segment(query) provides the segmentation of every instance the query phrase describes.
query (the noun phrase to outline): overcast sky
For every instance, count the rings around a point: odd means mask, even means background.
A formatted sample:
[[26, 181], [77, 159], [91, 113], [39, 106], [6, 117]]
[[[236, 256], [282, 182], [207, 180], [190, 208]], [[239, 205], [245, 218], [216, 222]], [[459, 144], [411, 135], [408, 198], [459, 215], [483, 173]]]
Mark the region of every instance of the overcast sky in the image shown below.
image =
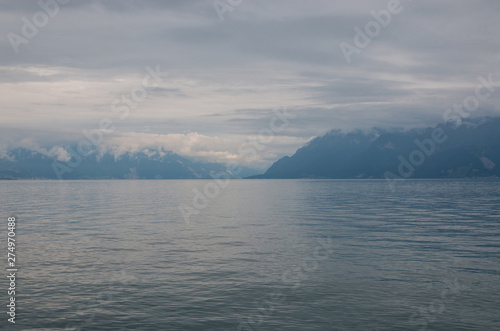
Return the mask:
[[[285, 109], [295, 116], [284, 130], [275, 133], [275, 139], [265, 146], [254, 165], [263, 167], [282, 155], [291, 154], [308, 140], [331, 129], [404, 128], [431, 126], [443, 121], [442, 116], [447, 109], [474, 93], [480, 75], [500, 82], [500, 1], [440, 0], [416, 1], [402, 0], [399, 6], [391, 7], [391, 1], [220, 0], [215, 7], [213, 0], [136, 0], [74, 0], [54, 8], [52, 0], [41, 0], [51, 4], [47, 16], [37, 1], [1, 0], [0, 5], [0, 90], [0, 151], [12, 146], [52, 147], [85, 138], [81, 131], [98, 129], [100, 119], [111, 118], [115, 129], [106, 133], [102, 145], [115, 151], [135, 151], [156, 146], [187, 156], [222, 162], [238, 158], [238, 145], [269, 127], [275, 111]], [[370, 44], [345, 57], [340, 44], [355, 46], [355, 28], [376, 27], [371, 12], [387, 11], [389, 6], [394, 10], [389, 22], [371, 30]], [[116, 110], [133, 91], [139, 91], [147, 74], [159, 68], [163, 75], [161, 83], [149, 78], [145, 93], [126, 116]], [[483, 101], [475, 115], [497, 115], [500, 111], [500, 91]], [[32, 23], [38, 31], [29, 29]]]

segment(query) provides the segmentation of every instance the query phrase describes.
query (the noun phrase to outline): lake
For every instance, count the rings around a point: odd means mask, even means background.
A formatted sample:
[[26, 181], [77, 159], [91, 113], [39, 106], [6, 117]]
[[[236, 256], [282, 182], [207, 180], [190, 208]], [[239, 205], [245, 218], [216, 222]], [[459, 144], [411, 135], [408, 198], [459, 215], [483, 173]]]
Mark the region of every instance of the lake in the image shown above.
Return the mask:
[[[17, 216], [16, 253], [18, 269], [16, 291], [16, 325], [7, 323], [4, 311], [0, 328], [16, 330], [137, 330], [500, 330], [500, 180], [408, 180], [396, 183], [393, 192], [383, 180], [233, 180], [222, 184], [206, 180], [0, 181], [0, 217]], [[1, 297], [6, 304], [8, 282], [4, 282]], [[7, 225], [1, 237], [7, 238]]]

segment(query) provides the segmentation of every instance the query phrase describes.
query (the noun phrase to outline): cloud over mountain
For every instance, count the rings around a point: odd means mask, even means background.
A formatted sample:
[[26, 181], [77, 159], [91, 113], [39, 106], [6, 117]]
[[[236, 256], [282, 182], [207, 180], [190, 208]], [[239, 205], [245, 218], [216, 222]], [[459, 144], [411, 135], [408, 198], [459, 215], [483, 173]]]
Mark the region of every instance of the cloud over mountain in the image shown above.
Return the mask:
[[[25, 36], [28, 27], [44, 10], [37, 1], [0, 1], [0, 69], [0, 88], [2, 95], [0, 114], [0, 129], [15, 134], [15, 140], [0, 133], [3, 145], [29, 138], [50, 151], [62, 141], [79, 141], [82, 130], [98, 129], [101, 119], [111, 118], [117, 128], [116, 133], [104, 146], [117, 152], [152, 146], [184, 153], [189, 156], [221, 161], [237, 157], [235, 150], [236, 142], [250, 139], [268, 124], [273, 109], [288, 107], [296, 116], [290, 126], [283, 131], [256, 162], [288, 154], [312, 137], [320, 135], [332, 129], [426, 127], [441, 121], [444, 112], [474, 92], [479, 76], [492, 75], [494, 82], [500, 84], [500, 42], [498, 38], [500, 4], [494, 1], [441, 0], [437, 1], [400, 1], [401, 12], [392, 16], [389, 23], [347, 62], [339, 44], [354, 43], [357, 31], [376, 21], [373, 14], [388, 9], [389, 0], [331, 1], [304, 2], [299, 0], [245, 1], [224, 14], [224, 20], [220, 19], [212, 1], [194, 0], [176, 2], [153, 0], [81, 0], [59, 5], [57, 12], [29, 36]], [[162, 81], [147, 90], [147, 94], [137, 102], [132, 95], [143, 84], [148, 65], [165, 73]], [[494, 116], [500, 113], [500, 94], [496, 90], [489, 98], [482, 100], [477, 115]], [[130, 115], [124, 120], [112, 108], [116, 100], [130, 105]], [[13, 33], [26, 40], [15, 46], [12, 41]], [[43, 143], [45, 139], [53, 141], [52, 145]]]

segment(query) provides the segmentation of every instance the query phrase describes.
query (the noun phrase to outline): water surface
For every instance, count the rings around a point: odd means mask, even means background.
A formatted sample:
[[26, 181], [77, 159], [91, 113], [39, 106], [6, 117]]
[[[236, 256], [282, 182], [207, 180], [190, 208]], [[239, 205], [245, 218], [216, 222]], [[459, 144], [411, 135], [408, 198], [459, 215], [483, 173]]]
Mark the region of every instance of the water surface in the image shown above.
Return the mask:
[[[383, 180], [233, 180], [208, 200], [207, 206], [185, 223], [178, 206], [193, 206], [194, 188], [202, 192], [213, 181], [205, 180], [118, 181], [0, 181], [0, 216], [6, 220], [9, 215], [18, 216], [18, 312], [16, 326], [7, 325], [5, 313], [0, 327], [16, 330], [317, 330], [500, 330], [500, 325], [500, 180], [411, 180], [398, 183], [393, 193]], [[7, 302], [6, 291], [1, 290], [2, 301]]]

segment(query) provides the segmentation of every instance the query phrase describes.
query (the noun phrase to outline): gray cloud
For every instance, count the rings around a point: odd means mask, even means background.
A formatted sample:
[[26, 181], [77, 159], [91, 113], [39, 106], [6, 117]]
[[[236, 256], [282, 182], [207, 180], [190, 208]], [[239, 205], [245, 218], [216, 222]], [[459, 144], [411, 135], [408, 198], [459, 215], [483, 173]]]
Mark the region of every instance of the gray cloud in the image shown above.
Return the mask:
[[[339, 45], [342, 41], [353, 44], [355, 26], [363, 29], [372, 18], [370, 12], [385, 9], [389, 1], [360, 0], [355, 2], [318, 0], [313, 2], [294, 0], [281, 1], [245, 0], [220, 20], [211, 1], [199, 0], [181, 1], [87, 0], [61, 5], [58, 13], [15, 53], [7, 36], [11, 32], [22, 36], [23, 16], [31, 21], [41, 9], [36, 1], [15, 1], [1, 0], [0, 6], [0, 86], [3, 104], [0, 113], [0, 126], [15, 131], [18, 138], [42, 139], [48, 135], [53, 142], [81, 135], [81, 129], [94, 129], [102, 118], [112, 118], [119, 133], [132, 137], [136, 134], [154, 135], [187, 134], [241, 140], [255, 134], [269, 123], [272, 110], [287, 106], [296, 116], [290, 127], [280, 134], [294, 143], [273, 146], [273, 156], [288, 153], [311, 137], [332, 129], [349, 129], [373, 127], [421, 127], [441, 121], [445, 110], [474, 92], [478, 76], [492, 73], [495, 81], [500, 81], [500, 42], [498, 38], [500, 3], [492, 1], [438, 0], [413, 1], [401, 0], [403, 12], [392, 16], [391, 23], [347, 64]], [[111, 110], [111, 103], [142, 83], [148, 65], [160, 67], [169, 74], [161, 84], [148, 90], [147, 98], [139, 103], [127, 119], [121, 120]], [[482, 103], [477, 114], [498, 115], [500, 96], [498, 92]], [[7, 137], [1, 136], [5, 146]]]

